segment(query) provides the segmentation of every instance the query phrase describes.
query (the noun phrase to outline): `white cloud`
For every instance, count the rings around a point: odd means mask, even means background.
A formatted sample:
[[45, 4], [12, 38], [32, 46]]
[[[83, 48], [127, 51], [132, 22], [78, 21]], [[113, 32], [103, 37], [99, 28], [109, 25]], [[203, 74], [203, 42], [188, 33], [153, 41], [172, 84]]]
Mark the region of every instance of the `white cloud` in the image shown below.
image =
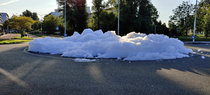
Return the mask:
[[20, 0], [11, 0], [11, 1], [3, 3], [0, 4], [0, 6], [9, 4]]

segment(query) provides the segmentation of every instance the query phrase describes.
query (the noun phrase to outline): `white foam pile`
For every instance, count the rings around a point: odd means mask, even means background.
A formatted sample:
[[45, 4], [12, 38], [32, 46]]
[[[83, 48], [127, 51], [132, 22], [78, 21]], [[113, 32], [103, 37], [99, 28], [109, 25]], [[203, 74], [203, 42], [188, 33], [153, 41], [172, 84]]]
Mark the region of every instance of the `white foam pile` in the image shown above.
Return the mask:
[[75, 62], [95, 62], [97, 60], [94, 59], [90, 60], [92, 59], [79, 58], [74, 59]]
[[63, 38], [64, 39], [54, 38], [48, 37], [40, 39], [34, 39], [33, 41], [29, 42], [29, 51], [44, 53], [57, 54], [62, 54], [62, 56], [69, 57], [74, 57], [95, 58], [115, 58], [119, 59], [124, 58], [124, 60], [148, 60], [169, 59], [174, 59], [178, 58], [189, 57], [188, 53], [193, 53], [193, 51], [192, 50], [185, 47], [183, 42], [177, 39], [172, 38], [168, 38], [170, 37], [164, 35], [154, 34], [147, 35], [142, 33], [138, 33], [132, 32], [122, 37], [115, 34], [115, 32], [111, 32], [109, 31], [104, 33], [100, 30], [96, 31], [92, 31], [91, 29], [85, 29], [81, 35], [77, 32], [76, 32], [71, 36]]

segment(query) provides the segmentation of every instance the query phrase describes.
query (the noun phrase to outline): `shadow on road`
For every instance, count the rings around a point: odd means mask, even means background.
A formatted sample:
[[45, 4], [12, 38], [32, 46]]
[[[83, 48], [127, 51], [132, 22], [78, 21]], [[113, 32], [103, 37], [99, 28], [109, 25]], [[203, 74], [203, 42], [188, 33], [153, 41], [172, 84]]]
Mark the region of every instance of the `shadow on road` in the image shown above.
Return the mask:
[[[51, 94], [63, 94], [67, 95], [74, 94], [113, 94], [134, 95], [138, 94], [145, 95], [152, 95], [156, 94], [167, 95], [169, 94], [174, 95], [204, 95], [210, 94], [210, 81], [210, 57], [206, 56], [205, 59], [201, 59], [201, 55], [197, 54], [193, 54], [193, 56], [186, 58], [170, 60], [148, 61], [134, 61], [136, 62], [121, 61], [114, 59], [99, 59], [95, 62], [75, 62], [70, 58], [54, 58], [34, 56], [23, 52], [26, 46], [8, 49], [0, 50], [0, 94], [8, 94], [12, 95], [17, 94], [44, 94], [42, 95]], [[3, 45], [5, 46], [0, 46], [0, 48], [7, 48], [11, 45]], [[27, 86], [20, 85], [21, 82], [26, 84]]]

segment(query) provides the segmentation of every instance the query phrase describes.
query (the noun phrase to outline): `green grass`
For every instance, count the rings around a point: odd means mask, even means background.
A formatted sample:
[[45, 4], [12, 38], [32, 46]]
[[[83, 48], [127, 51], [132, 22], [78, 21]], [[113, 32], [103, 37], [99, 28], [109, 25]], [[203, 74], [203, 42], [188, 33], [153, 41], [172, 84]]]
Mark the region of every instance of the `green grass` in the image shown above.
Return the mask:
[[39, 37], [46, 37], [44, 35], [34, 34], [32, 35], [35, 35]]
[[29, 40], [33, 40], [33, 38], [29, 37], [22, 37], [21, 39], [21, 36], [18, 36], [12, 39], [16, 39]]
[[[207, 38], [203, 35], [196, 35], [195, 37], [195, 41], [210, 41], [210, 37]], [[186, 39], [186, 36], [179, 36], [178, 39], [182, 41], [192, 41], [191, 35], [190, 37], [189, 35]]]
[[0, 40], [0, 44], [13, 44], [17, 43], [30, 42], [32, 40], [2, 40], [1, 42]]

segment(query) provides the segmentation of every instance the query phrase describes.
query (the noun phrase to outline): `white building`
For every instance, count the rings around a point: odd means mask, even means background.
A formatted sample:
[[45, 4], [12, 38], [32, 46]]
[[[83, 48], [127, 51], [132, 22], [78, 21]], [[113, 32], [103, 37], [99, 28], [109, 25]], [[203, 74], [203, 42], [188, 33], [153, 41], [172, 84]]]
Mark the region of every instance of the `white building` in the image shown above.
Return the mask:
[[[0, 12], [0, 26], [2, 26], [2, 16], [1, 18], [2, 14]], [[1, 32], [1, 28], [0, 30]]]
[[1, 22], [4, 23], [4, 21], [8, 20], [9, 19], [9, 15], [6, 13], [1, 13], [1, 18], [2, 18]]
[[90, 18], [91, 16], [91, 12], [90, 7], [86, 7], [87, 9], [87, 11], [89, 15]]
[[52, 15], [60, 17], [61, 15], [60, 11], [59, 13], [57, 8], [56, 10], [55, 8], [55, 12], [52, 12], [48, 15]]

